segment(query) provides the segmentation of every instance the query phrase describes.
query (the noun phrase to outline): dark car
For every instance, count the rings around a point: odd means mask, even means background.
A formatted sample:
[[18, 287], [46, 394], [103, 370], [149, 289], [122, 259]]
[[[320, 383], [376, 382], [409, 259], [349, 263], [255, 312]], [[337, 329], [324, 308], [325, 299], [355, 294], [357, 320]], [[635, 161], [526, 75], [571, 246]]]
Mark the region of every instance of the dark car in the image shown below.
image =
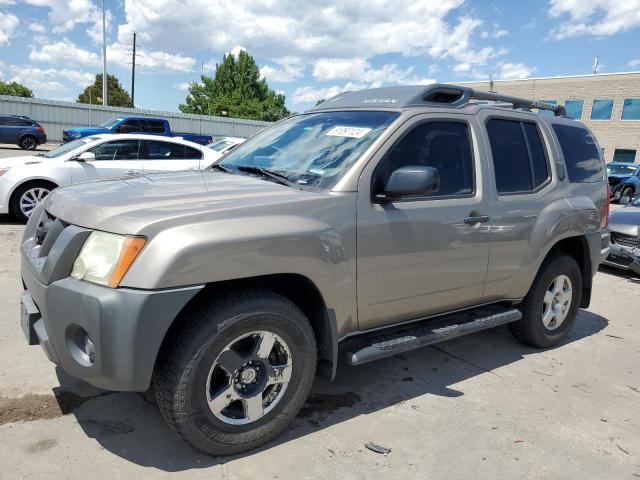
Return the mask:
[[[634, 163], [614, 162], [607, 164], [607, 171], [611, 194], [612, 201], [619, 201], [622, 196], [627, 196], [632, 197], [635, 193], [640, 191], [638, 185], [640, 182], [640, 165]], [[628, 179], [632, 179], [630, 184], [626, 184]]]
[[640, 195], [629, 201], [624, 197], [623, 201], [626, 205], [611, 214], [609, 226], [610, 234], [610, 252], [604, 263], [607, 265], [628, 270], [640, 275]]
[[32, 150], [36, 149], [38, 145], [46, 143], [47, 137], [43, 127], [35, 121], [26, 116], [8, 115], [2, 115], [0, 118], [0, 143], [7, 144], [17, 144], [21, 148], [27, 150]]

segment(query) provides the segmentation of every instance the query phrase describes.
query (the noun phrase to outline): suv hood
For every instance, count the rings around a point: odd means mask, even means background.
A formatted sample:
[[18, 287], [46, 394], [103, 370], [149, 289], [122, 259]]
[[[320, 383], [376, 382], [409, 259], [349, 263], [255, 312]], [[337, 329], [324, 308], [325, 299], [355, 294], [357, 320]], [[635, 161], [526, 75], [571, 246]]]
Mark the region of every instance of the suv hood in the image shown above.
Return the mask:
[[261, 209], [278, 204], [329, 196], [327, 192], [303, 191], [252, 176], [207, 170], [152, 174], [134, 177], [125, 177], [113, 180], [90, 182], [54, 190], [45, 200], [44, 207], [52, 215], [70, 223], [89, 228], [124, 234], [152, 234], [159, 230], [169, 227], [217, 217], [226, 219], [243, 214], [259, 215]]
[[611, 231], [623, 233], [629, 235], [640, 235], [640, 207], [628, 206], [615, 211], [611, 213], [610, 217], [609, 228]]

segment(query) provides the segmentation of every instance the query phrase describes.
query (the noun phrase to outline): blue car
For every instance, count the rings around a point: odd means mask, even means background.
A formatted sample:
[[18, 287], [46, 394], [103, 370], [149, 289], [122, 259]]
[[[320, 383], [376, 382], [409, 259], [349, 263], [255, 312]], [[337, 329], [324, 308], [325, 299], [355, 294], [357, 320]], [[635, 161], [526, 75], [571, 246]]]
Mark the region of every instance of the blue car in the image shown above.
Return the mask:
[[26, 116], [8, 115], [0, 115], [0, 143], [5, 144], [16, 144], [21, 148], [27, 150], [32, 150], [36, 149], [38, 145], [46, 143], [47, 137], [43, 127], [35, 121]]
[[96, 127], [84, 127], [68, 129], [63, 131], [63, 140], [65, 143], [89, 136], [98, 134], [137, 133], [150, 134], [171, 137], [180, 137], [185, 140], [204, 145], [206, 145], [212, 142], [212, 136], [184, 133], [172, 133], [169, 123], [166, 119], [143, 117], [123, 116], [110, 119]]

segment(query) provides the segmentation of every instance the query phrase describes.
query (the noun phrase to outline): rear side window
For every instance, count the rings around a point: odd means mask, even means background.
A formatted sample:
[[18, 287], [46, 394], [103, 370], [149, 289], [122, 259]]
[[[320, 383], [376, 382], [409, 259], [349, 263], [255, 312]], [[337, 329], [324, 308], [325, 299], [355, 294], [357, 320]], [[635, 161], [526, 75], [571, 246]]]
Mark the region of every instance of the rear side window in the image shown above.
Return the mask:
[[3, 124], [6, 126], [32, 126], [33, 122], [24, 119], [13, 117], [8, 117], [4, 119]]
[[492, 152], [496, 183], [496, 187], [499, 194], [509, 194], [535, 191], [549, 179], [549, 172], [547, 158], [537, 125], [534, 123], [503, 119], [492, 119], [487, 122], [487, 131]]
[[171, 142], [149, 141], [147, 142], [148, 153], [147, 158], [151, 160], [171, 160], [194, 159], [200, 159], [202, 155], [200, 151], [184, 145]]
[[143, 121], [144, 129], [145, 132], [154, 133], [164, 133], [165, 131], [165, 125], [163, 122], [157, 121], [152, 121], [146, 120], [148, 121]]
[[566, 165], [568, 178], [571, 183], [583, 183], [598, 182], [603, 179], [603, 174], [604, 166], [593, 138], [586, 129], [580, 127], [557, 124], [553, 124], [553, 129], [559, 141]]

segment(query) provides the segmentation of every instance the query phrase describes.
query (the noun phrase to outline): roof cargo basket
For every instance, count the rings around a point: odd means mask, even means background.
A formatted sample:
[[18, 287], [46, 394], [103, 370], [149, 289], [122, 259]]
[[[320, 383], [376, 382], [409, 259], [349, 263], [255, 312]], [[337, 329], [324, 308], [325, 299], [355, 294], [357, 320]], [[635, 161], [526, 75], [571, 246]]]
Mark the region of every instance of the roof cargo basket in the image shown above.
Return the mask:
[[401, 108], [406, 107], [429, 106], [463, 107], [469, 104], [471, 100], [493, 101], [511, 104], [514, 109], [520, 108], [552, 111], [557, 116], [567, 116], [564, 106], [551, 104], [534, 100], [492, 92], [482, 91], [456, 85], [444, 84], [433, 84], [426, 86], [410, 86], [388, 87], [341, 93], [316, 106], [312, 111], [343, 109], [348, 108]]

